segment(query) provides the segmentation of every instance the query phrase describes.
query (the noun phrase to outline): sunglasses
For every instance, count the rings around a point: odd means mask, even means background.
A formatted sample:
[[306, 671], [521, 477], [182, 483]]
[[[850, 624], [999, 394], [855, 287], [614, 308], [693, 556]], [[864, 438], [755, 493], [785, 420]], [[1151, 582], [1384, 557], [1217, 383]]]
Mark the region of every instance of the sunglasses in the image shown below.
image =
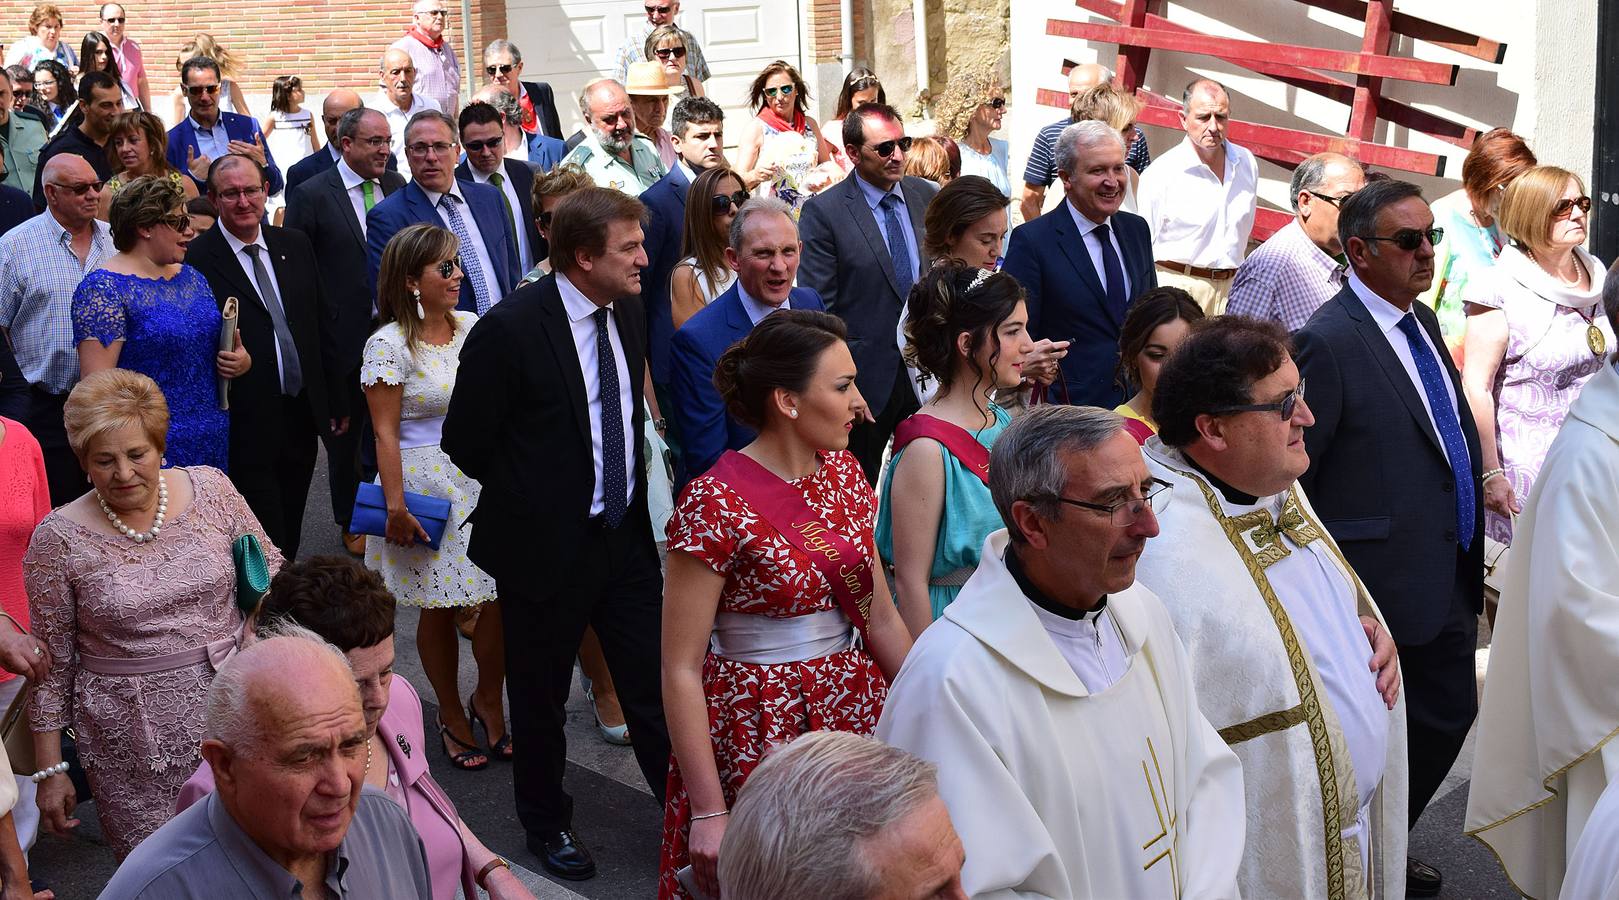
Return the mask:
[[795, 90], [795, 85], [790, 84], [777, 87], [765, 87], [763, 93], [768, 97], [775, 97], [779, 94], [782, 97], [791, 97]]
[[548, 229], [551, 225], [553, 215], [552, 211], [542, 211], [535, 215], [536, 221], [539, 227]]
[[415, 13], [417, 15], [424, 15], [435, 18], [443, 17], [447, 17], [447, 10], [441, 9], [436, 10], [426, 10]]
[[1372, 236], [1365, 239], [1371, 241], [1389, 242], [1395, 244], [1399, 249], [1409, 252], [1417, 250], [1425, 238], [1431, 246], [1437, 246], [1442, 240], [1444, 233], [1444, 228], [1432, 228], [1427, 230], [1413, 229], [1402, 229], [1389, 237]]
[[503, 146], [504, 137], [473, 141], [465, 141], [462, 145], [465, 151], [470, 154], [483, 152], [485, 149], [498, 150]]
[[485, 66], [486, 75], [493, 76], [497, 74], [504, 75], [508, 74], [515, 68], [515, 64], [502, 64], [500, 65], [489, 65]]
[[193, 228], [190, 216], [184, 212], [180, 212], [158, 219], [156, 224], [170, 226], [175, 232], [183, 233]]
[[87, 192], [92, 191], [98, 192], [102, 189], [106, 182], [103, 180], [84, 182], [73, 184], [52, 183], [53, 186], [60, 190], [64, 190], [69, 192], [76, 196], [84, 196]]
[[897, 139], [886, 141], [873, 145], [872, 149], [880, 158], [888, 158], [893, 154], [896, 147], [902, 152], [910, 152], [914, 139], [910, 136], [904, 136]]
[[660, 59], [680, 59], [686, 57], [687, 51], [683, 45], [669, 48], [660, 48], [655, 51], [656, 56]]
[[451, 278], [453, 273], [462, 268], [458, 258], [453, 257], [439, 263], [435, 268], [440, 277], [447, 279]]
[[993, 109], [1003, 109], [1006, 105], [1006, 99], [1003, 97], [996, 97], [986, 102]]
[[1586, 196], [1573, 199], [1565, 198], [1558, 201], [1552, 211], [1553, 218], [1562, 218], [1570, 215], [1573, 209], [1577, 207], [1582, 213], [1588, 213], [1592, 205], [1591, 197]]
[[1312, 190], [1305, 190], [1309, 195], [1317, 199], [1330, 204], [1336, 208], [1341, 208], [1342, 202], [1348, 199], [1353, 194], [1346, 194], [1342, 196], [1335, 197], [1318, 193]]
[[220, 85], [216, 84], [208, 85], [189, 85], [186, 89], [188, 94], [193, 97], [217, 94], [220, 89]]
[[673, 8], [672, 5], [666, 5], [658, 6], [655, 5], [651, 6], [644, 6], [645, 12], [649, 15], [657, 14], [658, 15], [665, 15], [670, 13]]
[[740, 208], [750, 197], [747, 191], [738, 191], [730, 195], [718, 194], [713, 196], [711, 202], [712, 215], [722, 215], [728, 213], [733, 207]]
[[1212, 413], [1218, 415], [1246, 412], [1279, 412], [1282, 420], [1289, 421], [1293, 418], [1298, 403], [1304, 399], [1305, 391], [1305, 380], [1301, 378], [1298, 387], [1279, 402], [1266, 404], [1254, 404], [1231, 406], [1213, 409]]
[[109, 24], [124, 24], [126, 21], [126, 17], [114, 17], [110, 18], [106, 18], [101, 20]]

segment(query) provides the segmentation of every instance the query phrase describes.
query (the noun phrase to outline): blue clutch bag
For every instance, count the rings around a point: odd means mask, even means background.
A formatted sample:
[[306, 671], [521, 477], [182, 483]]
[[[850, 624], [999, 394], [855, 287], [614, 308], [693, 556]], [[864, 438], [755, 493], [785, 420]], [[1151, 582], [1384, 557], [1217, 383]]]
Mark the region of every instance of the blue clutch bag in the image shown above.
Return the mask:
[[[363, 481], [359, 485], [349, 527], [349, 533], [386, 536], [387, 508], [382, 486]], [[440, 547], [451, 511], [451, 500], [405, 491], [404, 496], [407, 509], [418, 521], [429, 537], [428, 546], [436, 552]]]

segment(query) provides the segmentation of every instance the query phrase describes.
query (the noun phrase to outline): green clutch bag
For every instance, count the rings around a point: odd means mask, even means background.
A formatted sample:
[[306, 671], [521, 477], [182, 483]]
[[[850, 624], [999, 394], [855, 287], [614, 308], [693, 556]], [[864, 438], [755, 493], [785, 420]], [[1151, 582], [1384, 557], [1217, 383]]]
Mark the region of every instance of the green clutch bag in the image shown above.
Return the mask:
[[239, 536], [233, 543], [232, 548], [236, 577], [236, 602], [245, 617], [253, 614], [268, 591], [270, 583], [270, 575], [262, 547], [255, 535], [250, 533]]

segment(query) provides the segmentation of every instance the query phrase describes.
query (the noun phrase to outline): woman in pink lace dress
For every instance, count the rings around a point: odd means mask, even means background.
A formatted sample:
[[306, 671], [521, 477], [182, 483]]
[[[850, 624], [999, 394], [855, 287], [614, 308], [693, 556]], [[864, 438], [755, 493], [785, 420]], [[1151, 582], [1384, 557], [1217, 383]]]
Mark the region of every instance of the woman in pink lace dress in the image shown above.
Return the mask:
[[[217, 664], [233, 649], [243, 620], [236, 606], [232, 542], [246, 532], [258, 537], [273, 573], [283, 561], [243, 499], [220, 470], [207, 467], [160, 469], [168, 423], [167, 404], [153, 380], [128, 370], [108, 369], [84, 377], [69, 395], [64, 412], [67, 437], [94, 489], [48, 515], [35, 530], [23, 563], [32, 622], [55, 664], [35, 688], [29, 712], [38, 769], [60, 762], [60, 730], [75, 728], [80, 756], [96, 799], [103, 836], [120, 859], [171, 816], [179, 789], [199, 764], [205, 696]], [[62, 835], [73, 825], [74, 789], [66, 774], [55, 774], [39, 784], [37, 800], [45, 828]]]

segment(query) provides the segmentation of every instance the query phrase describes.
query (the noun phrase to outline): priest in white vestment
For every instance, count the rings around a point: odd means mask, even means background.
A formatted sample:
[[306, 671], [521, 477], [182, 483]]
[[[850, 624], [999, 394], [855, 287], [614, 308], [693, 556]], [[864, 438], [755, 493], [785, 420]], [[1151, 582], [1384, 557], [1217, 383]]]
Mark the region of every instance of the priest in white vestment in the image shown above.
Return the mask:
[[989, 535], [977, 570], [942, 617], [922, 633], [892, 686], [877, 731], [878, 737], [938, 765], [939, 788], [967, 852], [961, 882], [969, 896], [989, 898], [1235, 898], [1245, 830], [1243, 780], [1240, 762], [1200, 712], [1187, 658], [1161, 601], [1134, 581], [1135, 561], [1158, 528], [1153, 508], [1168, 497], [1150, 475], [1120, 416], [1096, 408], [1047, 406], [1025, 413], [996, 440], [991, 459], [990, 491], [1008, 528]]
[[1296, 483], [1310, 465], [1302, 434], [1314, 421], [1282, 326], [1238, 317], [1220, 317], [1199, 323], [1161, 370], [1152, 414], [1160, 430], [1145, 447], [1150, 473], [1173, 487], [1174, 502], [1159, 515], [1161, 531], [1138, 563], [1138, 581], [1161, 597], [1187, 650], [1203, 713], [1243, 762], [1248, 834], [1238, 883], [1246, 897], [1404, 899], [1407, 827], [1406, 739], [1396, 650], [1380, 614]]
[[[1568, 862], [1603, 791], [1619, 777], [1619, 742], [1611, 740], [1619, 728], [1619, 372], [1610, 363], [1584, 385], [1550, 448], [1514, 530], [1514, 540], [1506, 564], [1483, 695], [1465, 830], [1493, 850], [1513, 887], [1528, 897], [1546, 900], [1559, 896]], [[1611, 319], [1619, 301], [1619, 278], [1603, 294]]]

